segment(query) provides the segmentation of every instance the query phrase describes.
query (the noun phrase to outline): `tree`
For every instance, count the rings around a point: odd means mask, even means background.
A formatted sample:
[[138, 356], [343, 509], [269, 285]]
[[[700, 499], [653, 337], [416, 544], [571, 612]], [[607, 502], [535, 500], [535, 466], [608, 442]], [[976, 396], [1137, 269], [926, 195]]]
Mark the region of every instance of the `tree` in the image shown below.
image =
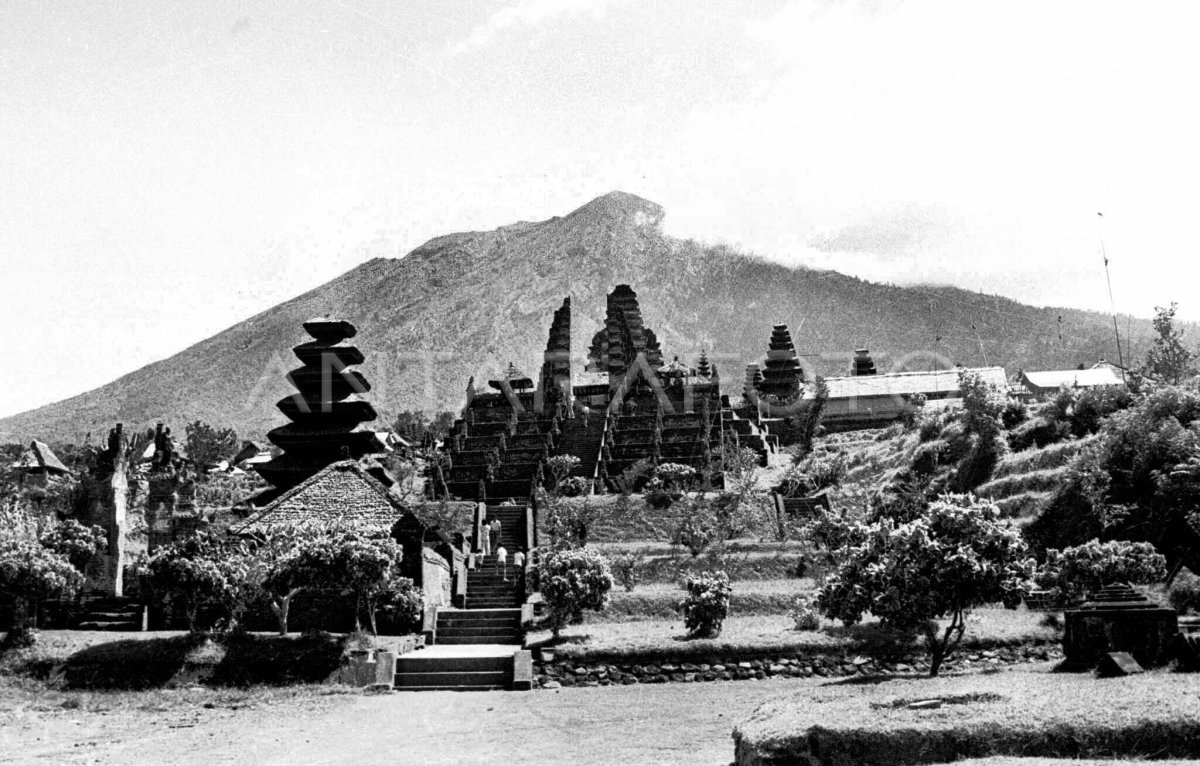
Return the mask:
[[196, 420], [186, 426], [186, 444], [187, 456], [198, 466], [211, 466], [231, 457], [236, 453], [239, 447], [238, 436], [234, 430], [227, 428], [216, 428], [200, 420]]
[[581, 463], [581, 459], [574, 455], [564, 454], [548, 458], [546, 464], [551, 473], [552, 479], [551, 493], [557, 495], [560, 486]]
[[359, 532], [344, 532], [331, 537], [332, 555], [329, 585], [343, 594], [354, 598], [356, 629], [361, 630], [360, 608], [366, 612], [372, 633], [377, 634], [376, 616], [380, 603], [396, 586], [403, 552], [401, 546], [390, 537], [374, 536]]
[[685, 587], [688, 595], [676, 607], [683, 613], [685, 625], [689, 638], [713, 638], [720, 634], [724, 621], [728, 616], [732, 590], [727, 572], [722, 571], [704, 572], [687, 580]]
[[1195, 353], [1184, 346], [1182, 341], [1184, 333], [1183, 328], [1176, 328], [1174, 322], [1177, 306], [1176, 302], [1172, 302], [1166, 307], [1156, 306], [1153, 328], [1157, 335], [1147, 353], [1143, 371], [1147, 376], [1172, 385], [1177, 385], [1187, 378], [1196, 374]]
[[599, 611], [604, 608], [613, 585], [613, 579], [605, 559], [594, 551], [587, 548], [564, 548], [552, 551], [543, 557], [539, 570], [540, 590], [548, 611], [548, 618], [555, 638], [559, 637], [562, 627], [570, 623], [581, 621], [584, 608]]
[[[1018, 532], [999, 523], [999, 511], [993, 503], [968, 496], [945, 496], [932, 503], [924, 517], [899, 525], [886, 518], [866, 527], [861, 542], [850, 547], [846, 558], [824, 582], [818, 597], [818, 606], [826, 616], [854, 625], [869, 611], [886, 625], [906, 632], [923, 632], [931, 655], [930, 676], [936, 676], [945, 658], [957, 647], [963, 636], [969, 611], [976, 606], [1010, 599], [1033, 574], [1033, 563]], [[944, 629], [936, 621], [950, 618]]]
[[172, 544], [152, 556], [139, 567], [139, 575], [143, 584], [155, 599], [169, 606], [177, 606], [183, 610], [190, 631], [196, 632], [198, 611], [205, 605], [228, 605], [233, 598], [232, 587], [222, 563], [226, 556], [222, 540], [214, 535], [196, 535]]
[[52, 517], [35, 515], [16, 495], [0, 507], [0, 596], [7, 597], [13, 604], [12, 630], [5, 641], [11, 645], [32, 641], [31, 618], [36, 612], [36, 605], [46, 599], [72, 597], [85, 580], [70, 558], [73, 554], [84, 563], [96, 550], [98, 528], [88, 528], [71, 521], [65, 532], [58, 532], [64, 525]]

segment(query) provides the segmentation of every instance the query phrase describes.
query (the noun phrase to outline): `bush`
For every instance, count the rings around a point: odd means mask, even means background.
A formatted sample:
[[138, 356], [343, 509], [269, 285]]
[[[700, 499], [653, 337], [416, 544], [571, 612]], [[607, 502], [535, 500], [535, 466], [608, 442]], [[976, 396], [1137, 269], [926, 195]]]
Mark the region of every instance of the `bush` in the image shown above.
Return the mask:
[[1000, 414], [1001, 422], [1005, 429], [1010, 430], [1014, 428], [1027, 420], [1028, 416], [1028, 407], [1021, 401], [1017, 399], [1009, 399], [1005, 404]]
[[820, 620], [819, 613], [809, 597], [799, 596], [795, 600], [789, 614], [794, 622], [796, 631], [817, 631], [820, 627]]
[[690, 466], [674, 463], [664, 463], [655, 468], [654, 478], [658, 479], [665, 490], [686, 490], [696, 477], [696, 470]]
[[628, 592], [632, 592], [640, 580], [641, 576], [639, 569], [644, 559], [644, 554], [621, 553], [611, 558], [610, 563], [611, 570], [616, 580]]
[[712, 523], [698, 514], [689, 513], [683, 517], [676, 532], [674, 542], [685, 546], [693, 557], [699, 556], [716, 538], [716, 532]]
[[685, 625], [689, 638], [711, 638], [719, 636], [724, 620], [728, 617], [732, 590], [728, 576], [723, 570], [715, 572], [705, 572], [687, 581], [685, 588], [688, 594], [679, 604], [679, 608], [683, 613]]
[[583, 477], [576, 477], [564, 478], [558, 485], [558, 495], [565, 497], [576, 497], [588, 494], [591, 487], [591, 481]]
[[1150, 543], [1115, 540], [1102, 543], [1095, 539], [1084, 544], [1059, 551], [1054, 549], [1047, 551], [1047, 559], [1037, 576], [1039, 586], [1059, 589], [1067, 599], [1079, 599], [1085, 590], [1092, 590], [1115, 583], [1148, 584], [1161, 581], [1166, 575], [1166, 560]]
[[565, 548], [552, 551], [543, 557], [539, 570], [539, 584], [541, 593], [548, 610], [549, 622], [556, 638], [564, 626], [573, 622], [581, 621], [585, 609], [598, 611], [604, 608], [613, 585], [613, 579], [606, 560], [593, 550], [586, 548]]
[[1200, 612], [1200, 578], [1188, 572], [1181, 572], [1168, 591], [1167, 598], [1172, 608], [1181, 615], [1191, 612]]
[[408, 633], [418, 633], [422, 623], [424, 608], [424, 596], [422, 590], [414, 585], [412, 579], [401, 577], [394, 577], [383, 589], [378, 598], [378, 608], [396, 622], [401, 629]]

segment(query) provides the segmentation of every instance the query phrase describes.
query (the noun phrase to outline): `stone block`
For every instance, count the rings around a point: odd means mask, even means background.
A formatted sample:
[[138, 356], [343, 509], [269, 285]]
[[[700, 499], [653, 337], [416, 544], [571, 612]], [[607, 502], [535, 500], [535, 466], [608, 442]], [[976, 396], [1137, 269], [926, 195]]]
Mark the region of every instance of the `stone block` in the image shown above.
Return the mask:
[[1097, 677], [1103, 678], [1120, 677], [1144, 672], [1144, 670], [1128, 652], [1109, 652], [1100, 658], [1096, 671]]
[[515, 653], [513, 657], [513, 672], [512, 689], [524, 691], [532, 689], [533, 669], [531, 651], [523, 650]]

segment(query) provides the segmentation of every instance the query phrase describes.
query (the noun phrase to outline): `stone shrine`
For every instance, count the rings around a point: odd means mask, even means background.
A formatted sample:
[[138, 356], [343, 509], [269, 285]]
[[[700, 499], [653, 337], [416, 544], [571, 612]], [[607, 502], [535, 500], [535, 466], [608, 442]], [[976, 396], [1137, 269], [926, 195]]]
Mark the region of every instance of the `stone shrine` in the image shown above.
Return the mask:
[[1067, 666], [1078, 669], [1094, 668], [1104, 654], [1111, 652], [1129, 652], [1142, 667], [1154, 667], [1166, 664], [1170, 659], [1178, 629], [1176, 612], [1172, 609], [1159, 606], [1127, 584], [1105, 586], [1078, 608], [1066, 610], [1063, 648]]

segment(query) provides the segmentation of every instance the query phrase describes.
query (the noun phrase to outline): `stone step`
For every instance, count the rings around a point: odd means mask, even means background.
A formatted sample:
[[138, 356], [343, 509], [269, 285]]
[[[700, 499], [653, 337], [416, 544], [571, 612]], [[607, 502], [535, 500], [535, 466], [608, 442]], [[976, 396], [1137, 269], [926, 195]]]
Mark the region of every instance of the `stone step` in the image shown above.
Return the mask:
[[427, 673], [461, 671], [466, 672], [502, 672], [509, 668], [512, 658], [505, 656], [475, 656], [453, 657], [439, 656], [422, 651], [409, 655], [403, 655], [396, 658], [396, 673]]
[[[520, 619], [521, 611], [519, 608], [508, 607], [506, 608], [498, 608], [487, 610], [470, 610], [469, 615], [473, 617], [489, 614], [492, 616], [506, 616], [516, 619]], [[451, 617], [468, 614], [468, 610], [456, 609], [439, 609], [438, 613], [439, 617], [444, 616]]]
[[397, 673], [395, 680], [395, 689], [428, 690], [435, 689], [452, 690], [457, 689], [468, 690], [491, 689], [503, 689], [509, 684], [511, 674], [506, 671], [449, 671], [447, 672], [415, 672]]
[[452, 616], [438, 615], [437, 624], [439, 628], [443, 626], [457, 627], [468, 624], [472, 625], [503, 626], [519, 624], [519, 616], [512, 616], [506, 615], [500, 616], [485, 614], [478, 612], [465, 613], [457, 612]]
[[438, 635], [436, 644], [453, 645], [490, 644], [519, 645], [523, 643], [523, 639], [519, 636], [507, 637], [451, 636], [444, 636]]
[[[482, 638], [501, 637], [506, 638], [515, 637], [521, 632], [517, 626], [510, 625], [497, 627], [485, 626], [437, 627], [437, 638], [440, 642], [443, 637], [458, 636], [470, 636]], [[489, 640], [483, 640], [478, 643], [494, 643]]]

